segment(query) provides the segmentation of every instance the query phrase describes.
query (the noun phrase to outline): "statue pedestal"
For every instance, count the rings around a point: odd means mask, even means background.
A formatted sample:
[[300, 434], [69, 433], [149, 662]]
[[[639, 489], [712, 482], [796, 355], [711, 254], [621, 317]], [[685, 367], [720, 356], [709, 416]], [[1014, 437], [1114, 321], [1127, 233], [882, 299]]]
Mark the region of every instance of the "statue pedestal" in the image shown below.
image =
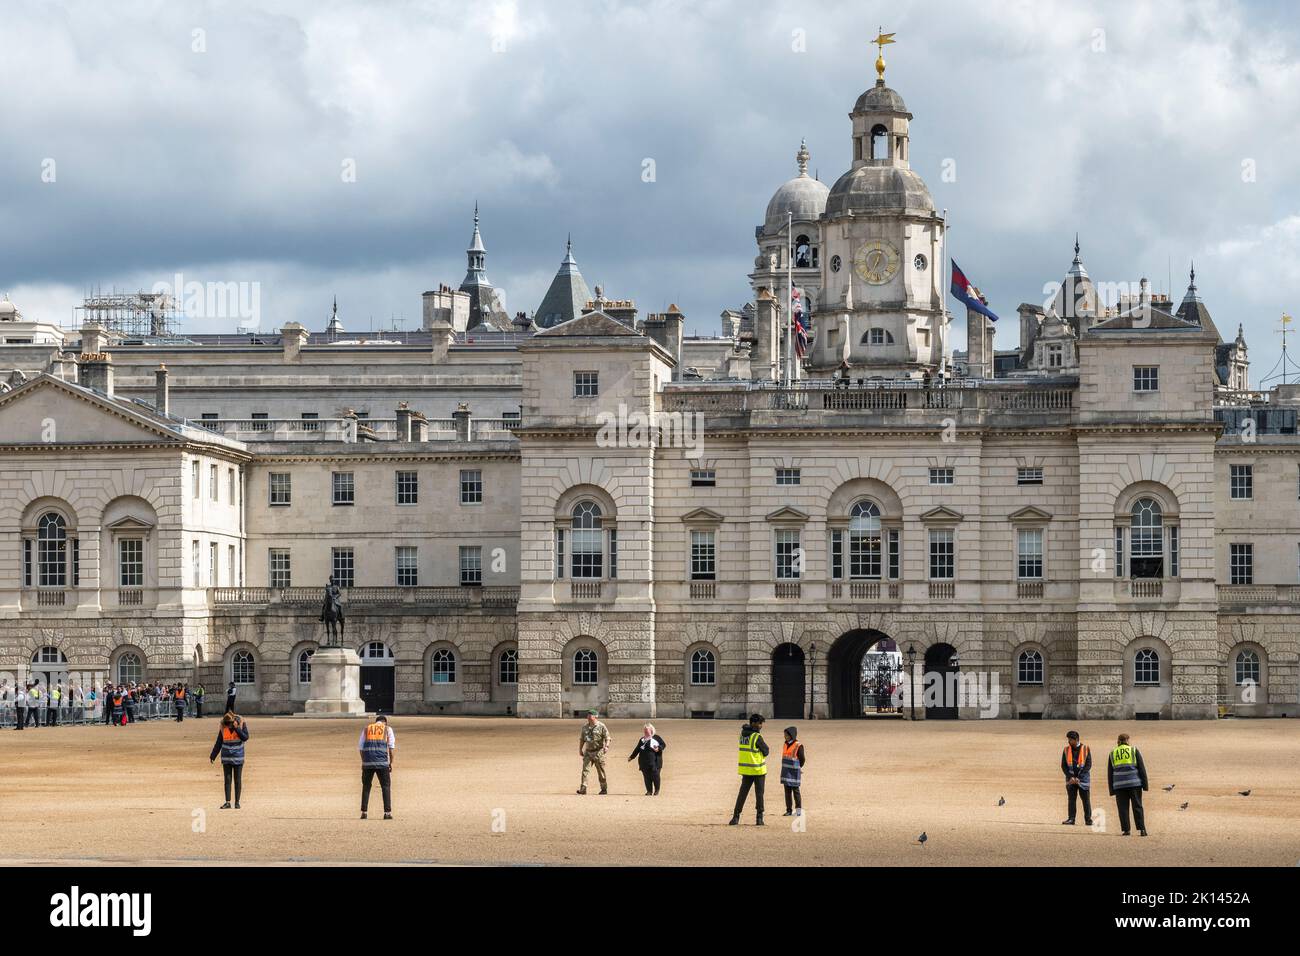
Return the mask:
[[340, 647], [322, 647], [317, 650], [311, 659], [311, 683], [312, 697], [306, 701], [304, 712], [296, 716], [323, 718], [352, 718], [366, 716], [365, 706], [360, 697], [360, 658], [353, 650]]

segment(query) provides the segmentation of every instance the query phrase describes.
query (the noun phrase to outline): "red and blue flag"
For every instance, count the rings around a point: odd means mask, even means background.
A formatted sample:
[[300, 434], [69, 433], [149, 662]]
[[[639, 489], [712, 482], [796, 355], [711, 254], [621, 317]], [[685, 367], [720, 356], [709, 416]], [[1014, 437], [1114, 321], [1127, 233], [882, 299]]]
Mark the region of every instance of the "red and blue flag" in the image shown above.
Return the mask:
[[952, 261], [951, 266], [952, 276], [950, 293], [970, 309], [983, 315], [995, 322], [1000, 318], [987, 306], [987, 301], [980, 291], [971, 283], [956, 263]]

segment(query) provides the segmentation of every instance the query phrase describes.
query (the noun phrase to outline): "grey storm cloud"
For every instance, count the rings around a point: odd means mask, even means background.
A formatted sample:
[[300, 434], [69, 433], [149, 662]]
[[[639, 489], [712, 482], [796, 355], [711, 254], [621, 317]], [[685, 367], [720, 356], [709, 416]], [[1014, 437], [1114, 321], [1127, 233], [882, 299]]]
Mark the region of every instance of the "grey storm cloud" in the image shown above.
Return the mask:
[[[829, 184], [850, 165], [849, 108], [874, 78], [871, 38], [882, 23], [899, 41], [887, 50], [888, 78], [914, 113], [911, 160], [951, 219], [950, 251], [1005, 318], [1066, 272], [1077, 230], [1088, 270], [1098, 281], [1135, 282], [1143, 276], [1180, 298], [1193, 258], [1201, 293], [1223, 331], [1244, 322], [1257, 376], [1271, 364], [1277, 315], [1300, 305], [1300, 74], [1294, 51], [1300, 30], [1282, 2], [890, 3], [727, 0], [636, 2], [129, 2], [10, 2], [3, 27], [10, 95], [0, 104], [0, 284], [29, 316], [67, 321], [87, 286], [150, 287], [179, 273], [196, 281], [260, 283], [265, 327], [295, 319], [320, 328], [336, 293], [348, 327], [417, 321], [422, 290], [462, 278], [474, 202], [480, 203], [489, 274], [515, 310], [533, 310], [561, 259], [569, 232], [586, 280], [652, 311], [676, 301], [697, 333], [714, 331], [718, 312], [746, 301], [756, 226], [774, 189], [795, 173], [794, 153], [806, 136], [814, 170]], [[998, 344], [1014, 345], [1013, 321], [1005, 321]]]

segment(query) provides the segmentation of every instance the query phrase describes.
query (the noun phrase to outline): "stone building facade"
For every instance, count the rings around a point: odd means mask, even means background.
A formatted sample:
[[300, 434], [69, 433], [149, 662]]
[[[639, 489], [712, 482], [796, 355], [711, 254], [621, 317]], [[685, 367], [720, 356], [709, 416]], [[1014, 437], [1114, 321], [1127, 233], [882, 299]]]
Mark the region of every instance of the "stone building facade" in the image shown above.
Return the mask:
[[[766, 206], [747, 306], [723, 312], [720, 337], [684, 337], [680, 311], [638, 319], [633, 304], [597, 295], [581, 309], [571, 249], [545, 317], [467, 324], [463, 291], [425, 293], [425, 329], [409, 335], [348, 339], [336, 313], [324, 334], [287, 322], [276, 334], [131, 342], [95, 326], [39, 341], [15, 335], [2, 354], [15, 370], [0, 386], [0, 668], [12, 678], [73, 681], [79, 675], [239, 683], [245, 710], [291, 713], [308, 698], [323, 585], [332, 574], [346, 593], [346, 641], [361, 654], [367, 703], [398, 712], [564, 717], [591, 706], [622, 717], [861, 716], [865, 662], [888, 654], [908, 712], [935, 718], [1295, 716], [1300, 709], [1300, 388], [1248, 393], [1244, 339], [1224, 343], [1194, 283], [1179, 306], [1140, 287], [1107, 303], [1084, 269], [1079, 249], [1055, 299], [1019, 307], [1020, 348], [996, 359], [985, 319], [968, 314], [967, 352], [954, 355], [943, 301], [946, 225], [909, 160], [911, 112], [882, 79], [853, 105], [851, 169], [830, 189], [807, 176], [808, 155]], [[810, 307], [808, 348], [789, 354], [785, 283], [796, 281]], [[470, 270], [485, 268], [477, 225]]]

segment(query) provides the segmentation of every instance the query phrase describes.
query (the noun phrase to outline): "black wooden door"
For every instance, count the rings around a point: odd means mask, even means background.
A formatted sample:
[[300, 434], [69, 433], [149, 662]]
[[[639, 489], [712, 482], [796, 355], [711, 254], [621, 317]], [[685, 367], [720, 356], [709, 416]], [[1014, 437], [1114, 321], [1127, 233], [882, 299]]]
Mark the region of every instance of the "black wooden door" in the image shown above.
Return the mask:
[[773, 718], [783, 718], [802, 719], [805, 711], [806, 678], [804, 656], [801, 649], [790, 643], [777, 648], [772, 657], [772, 694]]
[[392, 713], [395, 699], [395, 667], [368, 667], [364, 666], [360, 669], [361, 687], [361, 696], [368, 712]]

